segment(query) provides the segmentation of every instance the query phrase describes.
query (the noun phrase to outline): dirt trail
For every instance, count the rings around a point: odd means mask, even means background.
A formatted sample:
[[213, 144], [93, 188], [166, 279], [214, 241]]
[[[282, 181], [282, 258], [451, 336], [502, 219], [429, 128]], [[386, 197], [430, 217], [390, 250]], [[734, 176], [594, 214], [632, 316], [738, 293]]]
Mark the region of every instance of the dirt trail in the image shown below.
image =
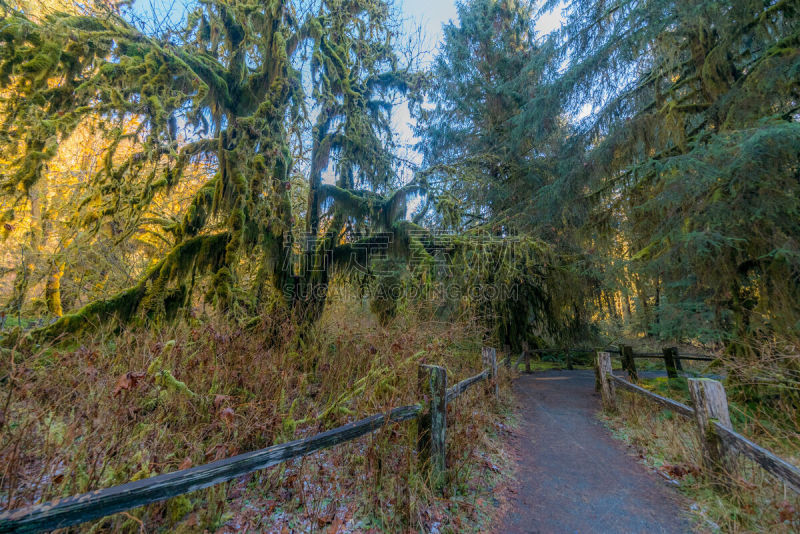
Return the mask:
[[520, 418], [520, 428], [514, 439], [514, 447], [518, 453], [518, 486], [510, 498], [510, 509], [497, 533], [676, 533], [691, 532], [691, 524], [685, 512], [687, 506], [678, 493], [663, 480], [637, 461], [623, 443], [613, 438], [608, 430], [595, 417], [601, 401], [594, 391], [594, 375], [592, 371], [550, 371], [521, 376], [515, 383], [516, 408]]

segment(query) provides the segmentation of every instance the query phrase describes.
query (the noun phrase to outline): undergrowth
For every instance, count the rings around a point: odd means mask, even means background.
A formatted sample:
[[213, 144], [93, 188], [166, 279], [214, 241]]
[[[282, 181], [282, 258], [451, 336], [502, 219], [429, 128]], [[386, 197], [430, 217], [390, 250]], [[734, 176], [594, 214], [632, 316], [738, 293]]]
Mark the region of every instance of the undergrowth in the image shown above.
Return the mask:
[[[619, 412], [615, 414], [604, 414], [603, 418], [618, 437], [634, 447], [644, 462], [675, 485], [695, 503], [690, 506], [700, 532], [733, 532], [791, 533], [800, 530], [800, 497], [783, 483], [770, 476], [756, 464], [741, 456], [737, 458], [735, 472], [728, 474], [732, 481], [730, 491], [721, 491], [701, 470], [701, 453], [694, 422], [671, 411], [663, 409], [640, 396], [617, 389]], [[729, 406], [734, 427], [737, 431], [796, 465], [800, 465], [800, 436], [796, 426], [781, 424], [798, 415], [797, 406], [792, 413], [785, 413], [778, 417], [763, 413], [749, 412], [734, 401]], [[659, 378], [643, 381], [642, 385], [662, 395], [687, 403], [689, 398], [686, 380], [682, 378], [670, 380]]]
[[[387, 409], [418, 402], [418, 364], [445, 365], [452, 383], [481, 370], [480, 346], [486, 332], [473, 321], [437, 322], [408, 311], [384, 329], [362, 308], [332, 304], [316, 327], [302, 332], [280, 314], [266, 315], [259, 325], [242, 327], [196, 321], [152, 329], [100, 333], [75, 343], [23, 352], [4, 352], [0, 367], [0, 509], [12, 509], [166, 473], [314, 434]], [[500, 438], [509, 391], [505, 383], [501, 401], [491, 400], [479, 384], [449, 406], [448, 455], [450, 479], [442, 495], [430, 493], [417, 459], [415, 422], [396, 424], [356, 441], [211, 488], [82, 525], [75, 531], [236, 531], [246, 527], [256, 531], [336, 531], [477, 530], [489, 520], [491, 489], [505, 469]]]

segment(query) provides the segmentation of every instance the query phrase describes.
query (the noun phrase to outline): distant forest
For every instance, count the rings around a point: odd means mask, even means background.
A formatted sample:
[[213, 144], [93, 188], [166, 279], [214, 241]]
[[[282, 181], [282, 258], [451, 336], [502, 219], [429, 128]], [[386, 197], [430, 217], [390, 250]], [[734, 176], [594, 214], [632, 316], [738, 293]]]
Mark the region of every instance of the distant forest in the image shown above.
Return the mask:
[[[192, 3], [181, 21], [150, 19], [126, 3], [0, 1], [0, 290], [4, 344], [47, 342], [90, 330], [216, 318], [246, 326], [268, 313], [307, 328], [321, 317], [332, 285], [372, 289], [370, 308], [383, 325], [411, 303], [391, 288], [442, 284], [442, 257], [449, 282], [470, 288], [514, 286], [517, 299], [440, 299], [437, 314], [468, 311], [483, 319], [497, 341], [513, 346], [645, 336], [712, 347], [736, 362], [761, 362], [759, 369], [798, 383], [799, 359], [779, 356], [796, 350], [800, 332], [800, 85], [800, 4], [790, 0], [613, 0], [545, 1], [471, 0], [458, 3], [458, 19], [443, 27], [443, 40], [431, 61], [423, 61], [419, 44], [407, 36], [398, 7], [381, 0], [205, 0]], [[392, 113], [401, 103], [411, 108], [421, 161], [409, 161], [392, 126]], [[534, 29], [540, 14], [563, 8], [562, 28], [539, 36]], [[440, 232], [452, 236], [443, 254], [434, 237]]]

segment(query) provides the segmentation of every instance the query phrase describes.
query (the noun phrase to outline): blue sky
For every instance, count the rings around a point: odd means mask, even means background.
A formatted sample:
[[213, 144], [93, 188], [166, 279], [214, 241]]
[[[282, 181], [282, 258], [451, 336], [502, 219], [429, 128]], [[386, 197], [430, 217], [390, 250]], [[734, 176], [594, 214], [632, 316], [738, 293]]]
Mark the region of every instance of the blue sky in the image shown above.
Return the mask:
[[446, 0], [399, 0], [398, 4], [411, 23], [415, 23], [421, 26], [427, 38], [425, 44], [427, 49], [432, 51], [438, 43], [441, 38], [441, 29], [442, 25], [452, 19], [457, 19], [456, 7], [454, 2]]
[[[405, 15], [413, 21], [421, 24], [425, 32], [429, 37], [428, 41], [431, 51], [441, 38], [441, 25], [452, 19], [457, 19], [455, 2], [451, 0], [397, 0], [397, 5], [401, 8]], [[561, 22], [560, 8], [541, 17], [536, 30], [541, 34], [548, 33], [554, 29], [558, 28]]]
[[[407, 18], [409, 28], [417, 25], [421, 26], [426, 38], [424, 44], [426, 49], [433, 53], [442, 35], [441, 27], [446, 22], [457, 19], [455, 0], [396, 0], [396, 4], [402, 11]], [[170, 18], [176, 24], [185, 14], [187, 5], [192, 1], [170, 0], [133, 0], [133, 11], [148, 19], [155, 10], [157, 18]], [[548, 33], [559, 26], [561, 21], [560, 8], [543, 16], [537, 25], [537, 31], [541, 34]]]

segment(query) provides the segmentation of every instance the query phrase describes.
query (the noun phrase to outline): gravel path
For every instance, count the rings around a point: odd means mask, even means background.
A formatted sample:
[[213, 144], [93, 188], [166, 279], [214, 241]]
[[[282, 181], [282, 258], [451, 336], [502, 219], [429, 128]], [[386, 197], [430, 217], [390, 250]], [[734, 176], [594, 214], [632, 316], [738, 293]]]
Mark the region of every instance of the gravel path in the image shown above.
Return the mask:
[[515, 383], [516, 409], [521, 420], [520, 427], [513, 444], [518, 460], [517, 478], [520, 484], [510, 496], [510, 509], [497, 533], [680, 533], [693, 531], [685, 512], [688, 504], [661, 477], [650, 471], [633, 457], [625, 444], [615, 439], [595, 416], [600, 404], [599, 396], [594, 391], [594, 375], [592, 371], [548, 371], [521, 376]]

